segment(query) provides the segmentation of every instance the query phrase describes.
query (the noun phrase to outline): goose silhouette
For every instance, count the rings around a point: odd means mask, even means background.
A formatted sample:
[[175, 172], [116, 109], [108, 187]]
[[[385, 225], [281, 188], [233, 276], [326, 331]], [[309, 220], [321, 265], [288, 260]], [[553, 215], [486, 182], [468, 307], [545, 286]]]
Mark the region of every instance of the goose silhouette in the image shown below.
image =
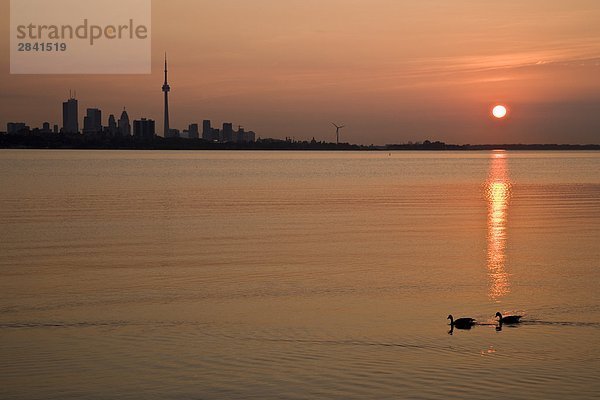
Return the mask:
[[470, 329], [473, 325], [477, 324], [476, 323], [475, 319], [469, 318], [461, 318], [454, 320], [453, 316], [449, 315], [446, 319], [450, 319], [450, 324], [452, 328], [463, 329]]
[[497, 312], [495, 316], [500, 319], [499, 320], [500, 325], [505, 324], [517, 324], [521, 322], [520, 320], [523, 316], [505, 316], [505, 317], [499, 312]]

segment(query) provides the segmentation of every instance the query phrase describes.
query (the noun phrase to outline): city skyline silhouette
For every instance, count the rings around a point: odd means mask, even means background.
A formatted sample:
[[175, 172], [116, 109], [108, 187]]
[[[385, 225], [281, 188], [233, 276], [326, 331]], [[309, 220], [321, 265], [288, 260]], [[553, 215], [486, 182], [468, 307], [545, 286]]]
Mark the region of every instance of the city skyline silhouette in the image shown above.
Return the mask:
[[[62, 105], [62, 124], [54, 123], [45, 120], [40, 127], [32, 127], [26, 122], [7, 122], [5, 133], [12, 135], [60, 133], [70, 135], [80, 135], [100, 140], [99, 144], [113, 138], [126, 138], [132, 136], [147, 143], [157, 138], [170, 139], [178, 138], [187, 139], [201, 139], [206, 142], [247, 144], [255, 142], [257, 136], [254, 131], [247, 131], [239, 124], [237, 132], [233, 128], [233, 123], [223, 122], [222, 129], [212, 127], [212, 120], [202, 119], [202, 133], [199, 132], [199, 122], [190, 122], [187, 129], [172, 128], [170, 124], [169, 94], [172, 90], [168, 80], [168, 66], [167, 53], [164, 53], [164, 80], [161, 90], [164, 96], [163, 111], [163, 123], [162, 136], [156, 129], [156, 120], [146, 116], [141, 116], [137, 119], [130, 120], [125, 105], [117, 124], [116, 116], [111, 113], [103, 119], [101, 108], [86, 108], [86, 112], [82, 119], [83, 123], [80, 130], [79, 103], [74, 89], [69, 90], [69, 97]], [[474, 146], [426, 140], [422, 141], [408, 141], [401, 145], [389, 143], [384, 146], [369, 146], [374, 149], [413, 150], [434, 150], [453, 149], [474, 150], [491, 148], [518, 149], [523, 148], [543, 150], [548, 149], [565, 149], [572, 150], [597, 148], [599, 144], [591, 142], [581, 144], [565, 143], [532, 143], [528, 144], [518, 143], [478, 143]], [[311, 149], [320, 148], [331, 148], [330, 143], [339, 147], [333, 149], [352, 149], [352, 145], [368, 148], [361, 144], [340, 143], [340, 131], [348, 126], [330, 122], [335, 128], [335, 139], [330, 141], [328, 136], [317, 142], [313, 134], [311, 142], [305, 139], [296, 141], [294, 137], [286, 136], [284, 141], [279, 138], [267, 138], [269, 149], [274, 143], [275, 148], [288, 149], [287, 143], [299, 143], [301, 148]], [[289, 149], [298, 149], [296, 145]], [[120, 146], [114, 143], [110, 146]], [[196, 148], [197, 144], [189, 147]], [[69, 138], [66, 144], [71, 143]]]
[[[32, 133], [52, 134], [79, 135], [96, 138], [106, 141], [115, 138], [126, 138], [132, 135], [147, 142], [160, 135], [156, 129], [156, 123], [154, 119], [142, 116], [131, 122], [124, 106], [118, 125], [114, 114], [110, 114], [103, 119], [102, 111], [99, 107], [87, 108], [83, 121], [83, 129], [79, 129], [80, 124], [79, 103], [75, 90], [70, 90], [68, 99], [62, 103], [62, 125], [44, 121], [41, 129], [29, 126], [27, 122], [7, 122], [6, 127], [6, 133], [10, 135], [28, 135]], [[201, 138], [207, 142], [230, 143], [247, 143], [256, 141], [256, 133], [252, 131], [246, 131], [240, 124], [235, 132], [233, 128], [233, 123], [224, 121], [222, 129], [212, 127], [211, 120], [204, 119], [202, 123], [203, 128]], [[164, 64], [164, 82], [161, 89], [164, 95], [162, 138], [167, 139], [175, 138], [200, 139], [199, 124], [195, 122], [190, 123], [187, 129], [182, 130], [171, 128], [169, 120], [169, 95], [171, 88], [168, 82], [168, 66], [167, 53], [165, 53]], [[107, 125], [103, 124], [106, 119]], [[54, 127], [51, 131], [50, 125]]]

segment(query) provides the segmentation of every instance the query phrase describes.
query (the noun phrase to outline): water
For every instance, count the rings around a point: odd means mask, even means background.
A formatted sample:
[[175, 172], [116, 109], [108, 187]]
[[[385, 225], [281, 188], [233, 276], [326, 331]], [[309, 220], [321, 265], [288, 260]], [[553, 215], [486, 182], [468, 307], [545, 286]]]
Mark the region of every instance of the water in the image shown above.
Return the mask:
[[[139, 399], [220, 399], [239, 398], [276, 399], [451, 398], [476, 399], [495, 395], [513, 399], [599, 398], [600, 352], [600, 152], [460, 152], [428, 153], [224, 152], [0, 151], [0, 399]], [[449, 336], [446, 315], [476, 317], [481, 324], [468, 331], [456, 330]], [[523, 325], [496, 330], [493, 316], [497, 312], [525, 314]]]

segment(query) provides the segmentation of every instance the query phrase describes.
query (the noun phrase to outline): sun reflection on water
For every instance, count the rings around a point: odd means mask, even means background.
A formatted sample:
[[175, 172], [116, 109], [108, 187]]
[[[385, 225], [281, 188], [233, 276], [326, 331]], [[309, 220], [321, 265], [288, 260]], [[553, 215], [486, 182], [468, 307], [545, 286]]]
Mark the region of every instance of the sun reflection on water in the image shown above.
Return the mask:
[[506, 153], [504, 152], [495, 151], [492, 156], [489, 176], [486, 187], [486, 192], [488, 205], [487, 234], [487, 257], [488, 271], [490, 279], [490, 286], [489, 295], [491, 299], [497, 301], [510, 292], [510, 288], [509, 275], [506, 271], [507, 216], [511, 193], [511, 184], [508, 175], [508, 169]]

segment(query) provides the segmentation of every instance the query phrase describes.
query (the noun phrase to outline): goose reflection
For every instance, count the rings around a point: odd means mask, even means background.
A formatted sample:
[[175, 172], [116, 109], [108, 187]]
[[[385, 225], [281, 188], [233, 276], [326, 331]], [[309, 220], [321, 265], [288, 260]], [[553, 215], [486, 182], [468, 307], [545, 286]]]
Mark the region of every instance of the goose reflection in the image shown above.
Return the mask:
[[490, 171], [486, 187], [486, 191], [488, 207], [487, 230], [487, 263], [490, 280], [489, 296], [492, 300], [497, 301], [510, 292], [510, 287], [509, 276], [506, 270], [507, 217], [511, 191], [511, 186], [508, 174], [508, 169], [506, 152], [502, 151], [493, 151], [490, 166]]

